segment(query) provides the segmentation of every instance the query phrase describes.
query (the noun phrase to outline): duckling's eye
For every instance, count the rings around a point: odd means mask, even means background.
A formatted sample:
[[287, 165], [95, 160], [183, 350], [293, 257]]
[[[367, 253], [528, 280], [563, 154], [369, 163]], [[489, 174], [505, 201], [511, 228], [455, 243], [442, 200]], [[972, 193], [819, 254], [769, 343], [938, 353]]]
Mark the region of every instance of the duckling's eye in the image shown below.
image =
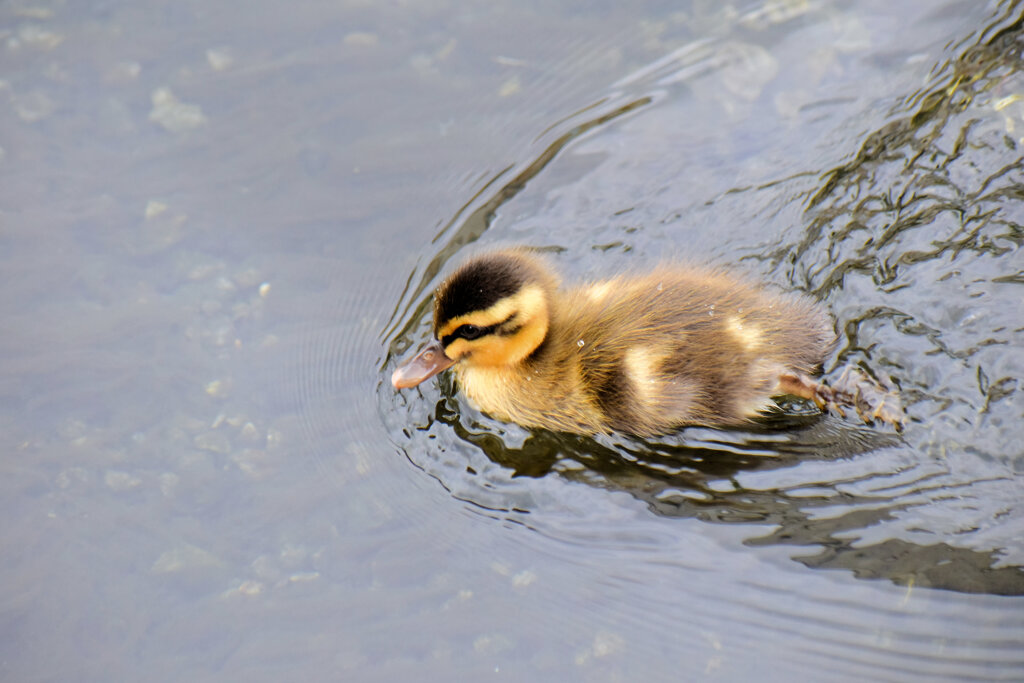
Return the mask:
[[459, 327], [457, 335], [467, 340], [473, 340], [479, 338], [484, 333], [484, 329], [472, 324], [466, 324]]

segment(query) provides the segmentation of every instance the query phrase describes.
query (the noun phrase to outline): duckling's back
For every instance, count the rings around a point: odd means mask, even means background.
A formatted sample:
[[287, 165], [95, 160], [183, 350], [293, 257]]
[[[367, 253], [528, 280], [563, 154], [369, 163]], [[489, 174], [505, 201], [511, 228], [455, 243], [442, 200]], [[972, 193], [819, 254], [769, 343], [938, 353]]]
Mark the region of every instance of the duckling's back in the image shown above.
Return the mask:
[[770, 397], [777, 392], [781, 374], [807, 375], [820, 365], [835, 343], [828, 315], [802, 295], [770, 293], [718, 272], [663, 268], [638, 278], [623, 277], [575, 288], [557, 299], [553, 310], [549, 344], [538, 351], [537, 364], [573, 367], [581, 403], [574, 411], [583, 416], [591, 414], [607, 428], [644, 435], [661, 433], [686, 424], [737, 424], [770, 406]]

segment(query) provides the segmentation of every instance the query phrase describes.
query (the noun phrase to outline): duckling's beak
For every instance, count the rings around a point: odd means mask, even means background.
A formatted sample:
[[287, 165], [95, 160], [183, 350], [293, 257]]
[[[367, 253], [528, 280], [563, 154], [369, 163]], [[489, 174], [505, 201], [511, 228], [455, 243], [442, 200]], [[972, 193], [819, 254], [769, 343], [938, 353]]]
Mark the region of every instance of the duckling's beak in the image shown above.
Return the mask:
[[414, 387], [426, 380], [450, 367], [455, 361], [447, 357], [440, 342], [435, 340], [423, 348], [417, 355], [395, 370], [392, 376], [392, 384], [397, 389]]

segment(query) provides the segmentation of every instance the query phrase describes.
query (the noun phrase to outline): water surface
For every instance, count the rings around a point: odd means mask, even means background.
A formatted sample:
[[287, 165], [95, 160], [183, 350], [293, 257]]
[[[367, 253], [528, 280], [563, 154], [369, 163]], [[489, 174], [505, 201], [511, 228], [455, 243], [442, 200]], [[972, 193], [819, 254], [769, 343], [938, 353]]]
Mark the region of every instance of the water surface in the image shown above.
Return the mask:
[[[1024, 677], [1024, 500], [1021, 146], [1024, 142], [1021, 10], [1014, 2], [695, 2], [610, 7], [531, 3], [385, 5], [305, 2], [235, 8], [199, 2], [11, 3], [0, 10], [0, 261], [3, 585], [0, 601], [0, 669], [8, 680], [481, 680], [793, 679], [1014, 679]], [[395, 361], [429, 335], [429, 293], [444, 270], [471, 248], [515, 242], [546, 248], [570, 280], [635, 268], [672, 255], [718, 264], [819, 298], [835, 318], [842, 343], [824, 370], [831, 379], [851, 363], [898, 382], [911, 420], [903, 436], [785, 404], [787, 414], [749, 431], [688, 430], [657, 440], [569, 437], [505, 425], [475, 411], [445, 379], [397, 395], [386, 381]]]

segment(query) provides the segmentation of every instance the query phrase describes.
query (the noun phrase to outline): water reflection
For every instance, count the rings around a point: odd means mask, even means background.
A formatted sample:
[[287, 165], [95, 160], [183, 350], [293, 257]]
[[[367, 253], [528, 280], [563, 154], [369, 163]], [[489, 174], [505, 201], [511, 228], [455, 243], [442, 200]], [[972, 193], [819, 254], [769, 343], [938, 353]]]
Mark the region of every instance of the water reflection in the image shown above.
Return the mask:
[[[938, 543], [922, 545], [891, 538], [872, 544], [859, 544], [856, 532], [892, 518], [905, 510], [930, 504], [927, 492], [935, 489], [954, 496], [956, 485], [943, 483], [941, 473], [911, 464], [890, 472], [867, 471], [819, 481], [798, 478], [795, 484], [766, 488], [744, 486], [742, 475], [792, 468], [814, 462], [849, 460], [870, 451], [899, 448], [899, 436], [797, 411], [766, 418], [763, 432], [734, 432], [692, 428], [658, 442], [625, 437], [584, 437], [537, 430], [500, 429], [477, 413], [475, 422], [464, 421], [461, 413], [475, 414], [449, 397], [437, 401], [434, 418], [514, 478], [559, 475], [567, 480], [629, 494], [646, 503], [651, 511], [665, 517], [693, 518], [712, 523], [772, 525], [772, 532], [746, 540], [749, 546], [780, 545], [806, 549], [793, 558], [813, 569], [847, 569], [859, 578], [886, 579], [902, 585], [1005, 595], [1024, 595], [1024, 574], [1019, 567], [1001, 566], [998, 552], [980, 552]], [[493, 495], [503, 489], [504, 476], [495, 478], [469, 458], [464, 472], [438, 474], [432, 465], [416, 464], [442, 478], [461, 476], [460, 498], [496, 513], [531, 513]], [[835, 470], [818, 468], [820, 474], [833, 475]], [[518, 520], [530, 527], [528, 516]]]

